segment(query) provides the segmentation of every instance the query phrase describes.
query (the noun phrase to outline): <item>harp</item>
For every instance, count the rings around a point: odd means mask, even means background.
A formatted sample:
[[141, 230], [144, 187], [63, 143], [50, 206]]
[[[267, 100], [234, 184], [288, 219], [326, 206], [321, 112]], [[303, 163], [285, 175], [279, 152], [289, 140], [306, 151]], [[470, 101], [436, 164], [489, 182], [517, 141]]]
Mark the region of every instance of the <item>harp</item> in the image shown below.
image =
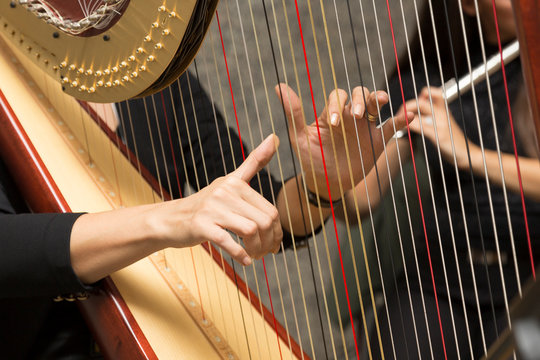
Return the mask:
[[[310, 114], [312, 104], [324, 102], [328, 90], [344, 83], [358, 57], [340, 59], [344, 45], [327, 34], [332, 23], [339, 32], [349, 31], [353, 43], [361, 42], [366, 34], [365, 18], [373, 17], [372, 31], [377, 32], [380, 21], [387, 24], [386, 38], [390, 39], [396, 19], [403, 18], [402, 6], [408, 7], [415, 20], [417, 1], [400, 1], [399, 6], [361, 1], [357, 4], [290, 3], [273, 1], [249, 2], [247, 8], [231, 1], [223, 2], [213, 23], [209, 17], [217, 6], [216, 2], [192, 2], [186, 7], [157, 1], [106, 1], [118, 7], [102, 30], [77, 30], [77, 36], [47, 24], [38, 25], [45, 30], [36, 32], [41, 38], [31, 38], [39, 19], [32, 13], [19, 29], [12, 25], [9, 14], [32, 2], [21, 1], [2, 4], [0, 22], [2, 37], [2, 83], [1, 146], [2, 154], [34, 211], [95, 211], [166, 199], [175, 177], [153, 179], [126, 143], [106, 126], [108, 115], [71, 97], [93, 102], [111, 102], [162, 90], [161, 94], [147, 100], [148, 121], [153, 121], [151, 112], [170, 90], [164, 88], [186, 68], [197, 51], [189, 46], [182, 55], [168, 41], [178, 44], [193, 18], [200, 16], [207, 20], [197, 24], [203, 30], [210, 28], [203, 47], [191, 70], [194, 75], [180, 91], [203, 85], [217, 107], [229, 108], [227, 126], [236, 127], [236, 118], [245, 119], [237, 127], [254, 146], [259, 133], [275, 126], [273, 118], [284, 117], [268, 99], [269, 82], [307, 83], [317, 77], [309, 72], [318, 70], [321, 84], [318, 92], [304, 85], [304, 110]], [[376, 341], [378, 331], [368, 328], [369, 312], [377, 319], [377, 310], [384, 313], [386, 300], [379, 307], [371, 286], [372, 279], [381, 278], [382, 297], [396, 282], [384, 280], [383, 275], [396, 269], [377, 269], [355, 263], [369, 261], [365, 251], [352, 249], [351, 229], [359, 231], [357, 242], [363, 244], [363, 230], [347, 222], [344, 233], [332, 240], [335, 222], [323, 227], [322, 235], [306, 249], [293, 248], [267, 260], [271, 270], [266, 274], [261, 266], [241, 271], [212, 246], [156, 254], [106, 279], [103, 291], [79, 305], [106, 356], [112, 358], [208, 358], [359, 357], [363, 351], [370, 357], [400, 357], [393, 354], [387, 355]], [[521, 56], [537, 134], [540, 134], [539, 85], [537, 26], [539, 10], [535, 1], [514, 0], [520, 33]], [[102, 46], [114, 46], [125, 39], [133, 39], [132, 52], [113, 59], [95, 56], [91, 59], [53, 59], [61, 49], [77, 45], [76, 37], [83, 36], [95, 42], [87, 52], [98, 55]], [[333, 260], [327, 245], [341, 238], [343, 248], [351, 246], [352, 270], [348, 273]], [[134, 12], [148, 14], [143, 33], [133, 33], [125, 22], [136, 17]], [[265, 130], [257, 130], [247, 119], [258, 119], [265, 112], [269, 119]], [[360, 289], [357, 266], [366, 268], [369, 290]], [[346, 26], [352, 7], [363, 14], [364, 21]], [[308, 34], [314, 40], [311, 58], [304, 53]], [[303, 281], [314, 283], [312, 299], [305, 295]], [[162, 133], [154, 150], [168, 143], [167, 134]], [[217, 110], [213, 107], [195, 115], [214, 117]], [[390, 41], [385, 56], [391, 58], [398, 56]], [[117, 115], [120, 120], [129, 118], [127, 104]], [[457, 344], [463, 355], [473, 351], [465, 344]], [[270, 69], [263, 69], [261, 58], [270, 58]], [[316, 269], [304, 271], [299, 266], [303, 261]], [[353, 315], [350, 302], [360, 307], [360, 314]], [[177, 109], [185, 111], [195, 105], [187, 102]], [[240, 31], [234, 34], [232, 26], [236, 21]], [[389, 327], [398, 329], [401, 324], [389, 322]], [[299, 284], [291, 283], [292, 276], [300, 278]], [[280, 173], [280, 166], [276, 164], [271, 172]], [[365, 39], [372, 47], [378, 39]], [[373, 58], [368, 46], [364, 53]], [[251, 49], [246, 44], [246, 37], [251, 41]], [[250, 101], [257, 105], [247, 110]], [[366, 301], [359, 293], [368, 293]]]

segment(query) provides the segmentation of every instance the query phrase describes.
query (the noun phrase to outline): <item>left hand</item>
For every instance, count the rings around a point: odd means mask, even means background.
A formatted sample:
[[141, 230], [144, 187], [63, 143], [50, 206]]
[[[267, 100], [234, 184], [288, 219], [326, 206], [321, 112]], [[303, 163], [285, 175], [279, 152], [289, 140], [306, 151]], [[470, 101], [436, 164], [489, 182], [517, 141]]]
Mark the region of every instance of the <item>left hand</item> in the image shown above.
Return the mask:
[[[388, 102], [388, 96], [384, 91], [370, 92], [367, 88], [355, 87], [352, 94], [352, 101], [347, 102], [348, 96], [346, 91], [340, 89], [332, 91], [327, 102], [327, 105], [318, 116], [318, 128], [316, 122], [307, 124], [303, 114], [301, 101], [293, 90], [285, 84], [280, 84], [275, 88], [276, 93], [281, 100], [288, 118], [290, 139], [294, 149], [302, 164], [308, 188], [314, 193], [317, 188], [321, 197], [328, 199], [328, 192], [320, 147], [319, 130], [326, 163], [326, 168], [333, 201], [342, 197], [339, 185], [340, 180], [344, 192], [350, 189], [362, 180], [365, 174], [369, 173], [377, 159], [383, 150], [383, 140], [386, 144], [394, 134], [393, 121], [387, 121], [382, 127], [384, 135], [384, 141], [381, 135], [381, 129], [377, 129], [377, 122], [368, 121], [366, 111], [374, 115], [378, 114], [377, 102], [380, 108]], [[395, 117], [396, 130], [405, 127], [407, 120], [404, 114]], [[410, 113], [408, 119], [412, 119], [414, 114]], [[313, 171], [315, 175], [316, 184], [313, 179]], [[362, 169], [361, 160], [363, 161], [364, 173]], [[335, 158], [333, 146], [332, 141], [335, 146]]]
[[[457, 163], [459, 169], [465, 169], [469, 167], [469, 163], [466, 145], [466, 139], [462, 130], [456, 122], [452, 114], [448, 111], [449, 117], [447, 115], [445, 102], [441, 88], [432, 87], [429, 92], [425, 87], [421, 92], [418, 98], [418, 102], [414, 99], [407, 101], [406, 106], [407, 111], [415, 113], [415, 118], [409, 125], [411, 131], [421, 135], [420, 118], [421, 118], [424, 136], [437, 147], [437, 136], [442, 156], [447, 161], [454, 165], [454, 157], [452, 147], [452, 138], [453, 142]], [[430, 92], [433, 106], [433, 112], [430, 101], [429, 94]], [[470, 141], [469, 145], [472, 149], [476, 146]]]

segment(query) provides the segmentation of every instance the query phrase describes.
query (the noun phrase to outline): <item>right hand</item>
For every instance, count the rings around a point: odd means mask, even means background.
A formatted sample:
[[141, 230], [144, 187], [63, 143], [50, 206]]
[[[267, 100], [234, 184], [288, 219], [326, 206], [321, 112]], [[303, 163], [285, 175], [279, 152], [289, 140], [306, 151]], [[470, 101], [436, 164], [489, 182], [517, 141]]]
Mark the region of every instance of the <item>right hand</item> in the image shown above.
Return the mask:
[[[261, 195], [249, 186], [249, 180], [269, 162], [277, 149], [278, 138], [272, 135], [264, 140], [249, 156], [241, 166], [235, 171], [226, 176], [216, 179], [208, 186], [196, 193], [186, 198], [162, 204], [174, 214], [162, 214], [165, 224], [165, 237], [167, 241], [167, 246], [176, 247], [185, 247], [197, 245], [204, 242], [209, 241], [224, 249], [228, 253], [237, 261], [244, 265], [250, 265], [253, 258], [258, 259], [270, 252], [278, 252], [283, 234], [278, 212], [276, 208]], [[245, 249], [233, 239], [228, 230], [243, 238]]]

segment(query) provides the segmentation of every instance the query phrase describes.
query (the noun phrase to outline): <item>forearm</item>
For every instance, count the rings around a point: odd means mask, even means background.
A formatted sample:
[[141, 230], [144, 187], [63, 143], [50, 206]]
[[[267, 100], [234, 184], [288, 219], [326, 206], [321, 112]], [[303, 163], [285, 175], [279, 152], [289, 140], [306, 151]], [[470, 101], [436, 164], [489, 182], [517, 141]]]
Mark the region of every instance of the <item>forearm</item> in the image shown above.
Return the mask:
[[[345, 199], [347, 213], [350, 221], [358, 221], [357, 212], [360, 217], [367, 215], [370, 208], [377, 208], [381, 201], [381, 195], [385, 194], [389, 187], [393, 178], [398, 174], [400, 168], [399, 163], [408, 159], [410, 155], [409, 143], [408, 139], [398, 139], [399, 149], [399, 157], [395, 140], [391, 140], [386, 147], [386, 157], [384, 153], [377, 159], [376, 166], [378, 173], [378, 177], [375, 167], [366, 175], [365, 179], [357, 184], [354, 189], [347, 192]], [[387, 166], [387, 157], [389, 166]]]
[[157, 237], [156, 225], [152, 223], [154, 217], [150, 215], [156, 205], [139, 206], [115, 211], [83, 215], [75, 223], [72, 229], [70, 247], [72, 266], [75, 272], [82, 282], [89, 284], [94, 282], [164, 247]]
[[[540, 198], [540, 187], [537, 185], [540, 178], [540, 161], [537, 159], [523, 157], [519, 156], [519, 166], [524, 195], [539, 202]], [[506, 153], [501, 153], [501, 160], [504, 174], [504, 178], [507, 189], [513, 192], [520, 193], [520, 183], [514, 154]], [[500, 167], [499, 156], [497, 152], [492, 150], [484, 150], [486, 165], [488, 172], [490, 182], [499, 186], [503, 186], [503, 180]], [[474, 174], [478, 176], [485, 176], [484, 166], [481, 149], [477, 145], [473, 145], [471, 151], [471, 161]]]
[[285, 183], [277, 197], [277, 206], [280, 216], [281, 223], [284, 229], [294, 235], [302, 236], [310, 233], [319, 227], [324, 220], [331, 214], [331, 209], [323, 207], [319, 208], [309, 203], [305, 193], [301, 177], [297, 176], [290, 179]]

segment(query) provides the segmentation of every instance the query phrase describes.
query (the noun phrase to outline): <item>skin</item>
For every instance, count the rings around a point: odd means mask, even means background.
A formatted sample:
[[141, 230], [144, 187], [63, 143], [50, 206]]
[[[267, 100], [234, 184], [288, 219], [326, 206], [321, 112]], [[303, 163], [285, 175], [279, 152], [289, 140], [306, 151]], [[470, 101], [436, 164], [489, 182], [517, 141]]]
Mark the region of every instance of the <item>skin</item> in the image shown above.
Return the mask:
[[[248, 185], [250, 179], [268, 163], [276, 151], [279, 141], [275, 135], [271, 135], [257, 147], [237, 170], [226, 176], [216, 179], [207, 187], [197, 193], [183, 199], [99, 213], [81, 215], [72, 228], [70, 247], [72, 266], [79, 278], [86, 283], [92, 283], [138, 260], [164, 248], [182, 248], [210, 242], [222, 248], [241, 264], [248, 265], [270, 252], [278, 252], [282, 238], [282, 226], [291, 233], [302, 236], [311, 226], [298, 209], [318, 211], [316, 207], [308, 203], [303, 192], [298, 194], [295, 177], [286, 182], [277, 197], [276, 206], [270, 203]], [[371, 126], [374, 134], [378, 132], [374, 123], [368, 124], [365, 115], [366, 107], [372, 114], [377, 112], [376, 96], [381, 103], [388, 101], [385, 93], [370, 93], [367, 89], [355, 88], [352, 101], [348, 104], [346, 93], [341, 90], [333, 91], [318, 119], [324, 151], [327, 155], [333, 153], [330, 141], [335, 140], [337, 154], [343, 154], [346, 146], [356, 147], [355, 121], [359, 127], [360, 143], [369, 144], [369, 133], [366, 126]], [[321, 166], [311, 167], [310, 155], [315, 164], [322, 164], [316, 123], [307, 124], [302, 116], [301, 103], [293, 90], [281, 83], [282, 102], [288, 117], [290, 126], [296, 128], [291, 140], [306, 174], [315, 174], [317, 179], [325, 178]], [[352, 187], [347, 163], [328, 161], [329, 186], [336, 199], [341, 197], [339, 182], [345, 184], [344, 191]], [[373, 165], [373, 155], [370, 147], [361, 150], [367, 172]], [[308, 181], [308, 189], [313, 192], [327, 189], [325, 182]], [[329, 209], [321, 209], [319, 218], [313, 217], [314, 226], [318, 227], [330, 213]], [[407, 120], [404, 115], [395, 119], [399, 127], [405, 126]], [[241, 236], [245, 248], [235, 241], [229, 231]], [[382, 152], [382, 139], [375, 146], [375, 158]], [[388, 139], [392, 134], [387, 124], [384, 129]], [[359, 153], [353, 153], [353, 161], [359, 161]], [[353, 173], [355, 180], [362, 180], [361, 174]], [[340, 121], [330, 121], [338, 116]], [[412, 112], [407, 119], [414, 118]], [[307, 181], [314, 176], [306, 176]]]
[[[426, 139], [437, 145], [437, 136], [442, 157], [450, 163], [454, 164], [454, 154], [459, 169], [466, 170], [471, 166], [474, 174], [478, 176], [485, 176], [484, 160], [490, 182], [495, 185], [502, 186], [503, 182], [500, 168], [499, 157], [496, 151], [485, 149], [483, 153], [479, 146], [469, 141], [469, 147], [471, 154], [471, 162], [469, 163], [466, 147], [466, 138], [451, 113], [447, 118], [446, 107], [441, 88], [430, 88], [433, 111], [432, 110], [428, 91], [425, 87], [418, 97], [418, 104], [416, 98], [406, 101], [406, 110], [414, 113], [414, 119], [410, 124], [410, 131], [421, 135], [420, 118], [422, 118], [423, 133]], [[376, 208], [380, 201], [375, 171], [371, 171], [362, 182], [355, 187], [355, 197], [351, 191], [346, 194], [347, 211], [353, 220], [356, 212], [354, 205], [354, 197], [359, 204], [359, 211], [360, 215], [366, 215], [369, 209], [365, 190], [367, 185], [370, 197], [371, 207]], [[485, 41], [493, 46], [498, 43], [494, 17], [492, 0], [461, 0], [463, 12], [470, 16], [476, 16], [477, 12], [481, 14], [480, 18]], [[397, 149], [399, 147], [402, 160], [407, 159], [410, 155], [409, 143], [407, 137], [396, 141], [390, 141], [387, 149], [391, 174], [389, 178], [385, 160], [381, 157], [377, 161], [381, 175], [380, 180], [383, 193], [387, 190], [393, 177], [398, 174], [399, 168]], [[540, 189], [537, 184], [540, 177], [540, 160], [519, 156], [519, 160], [524, 196], [540, 202]], [[516, 29], [511, 2], [510, 0], [495, 0], [500, 37], [503, 44], [516, 38]], [[502, 153], [501, 158], [506, 186], [509, 191], [520, 193], [519, 179], [514, 154]], [[403, 113], [403, 105], [397, 114]], [[450, 133], [454, 142], [453, 148]]]

